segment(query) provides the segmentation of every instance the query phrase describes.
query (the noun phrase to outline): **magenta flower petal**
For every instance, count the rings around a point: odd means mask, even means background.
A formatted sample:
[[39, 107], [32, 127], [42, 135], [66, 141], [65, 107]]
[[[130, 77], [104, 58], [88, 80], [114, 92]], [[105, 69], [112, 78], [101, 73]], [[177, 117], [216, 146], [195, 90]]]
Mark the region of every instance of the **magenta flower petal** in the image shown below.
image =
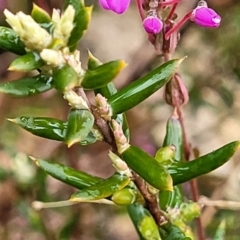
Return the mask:
[[143, 21], [143, 26], [146, 32], [155, 34], [159, 33], [162, 29], [163, 28], [163, 24], [161, 20], [158, 17], [154, 16], [150, 16], [146, 18]]
[[110, 10], [111, 10], [116, 13], [119, 14], [121, 14], [125, 12], [128, 8], [130, 4], [130, 0], [106, 0], [107, 4], [108, 3]]
[[198, 25], [202, 27], [210, 28], [214, 28], [219, 27], [221, 21], [221, 17], [212, 9], [205, 6], [198, 6], [198, 7], [194, 9], [192, 14], [191, 19], [193, 21]]
[[102, 8], [106, 10], [110, 10], [108, 3], [108, 1], [106, 0], [99, 0], [99, 4]]

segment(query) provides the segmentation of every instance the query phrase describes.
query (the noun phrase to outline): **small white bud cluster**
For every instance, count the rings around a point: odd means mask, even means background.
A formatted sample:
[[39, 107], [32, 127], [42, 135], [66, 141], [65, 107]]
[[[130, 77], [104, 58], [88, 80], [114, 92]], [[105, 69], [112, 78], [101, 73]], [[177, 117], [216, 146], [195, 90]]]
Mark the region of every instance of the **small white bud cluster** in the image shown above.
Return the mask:
[[80, 77], [84, 75], [84, 71], [81, 66], [80, 58], [80, 54], [77, 50], [72, 53], [67, 46], [68, 41], [74, 26], [75, 9], [70, 4], [61, 16], [60, 11], [55, 9], [53, 11], [52, 17], [52, 21], [54, 26], [52, 35], [43, 28], [29, 15], [19, 12], [15, 15], [10, 12], [11, 11], [5, 10], [4, 12], [7, 21], [20, 38], [25, 45], [28, 51], [35, 51], [39, 52], [41, 58], [45, 61], [46, 65], [41, 68], [43, 72], [51, 74], [51, 69], [54, 68], [60, 67], [64, 65], [68, 65], [72, 67]]
[[124, 151], [130, 147], [130, 144], [129, 144], [127, 139], [124, 134], [121, 126], [117, 121], [113, 119], [112, 122], [112, 124], [113, 132], [117, 147], [118, 151], [120, 154], [124, 152]]
[[64, 97], [63, 98], [67, 100], [70, 106], [71, 106], [78, 109], [89, 109], [87, 104], [85, 100], [74, 91], [73, 90], [69, 90], [64, 93]]
[[106, 98], [101, 95], [102, 94], [97, 94], [95, 98], [98, 111], [101, 117], [108, 121], [111, 121], [112, 113], [111, 108], [110, 108]]
[[127, 165], [120, 157], [113, 153], [114, 152], [109, 151], [109, 154], [108, 155], [112, 162], [113, 167], [121, 174], [124, 175], [131, 177], [132, 175], [130, 170]]
[[44, 29], [37, 23], [34, 20], [31, 16], [27, 15], [26, 16], [23, 12], [19, 12], [15, 15], [6, 9], [5, 8], [4, 13], [6, 17], [6, 20], [24, 43], [29, 50], [41, 51], [42, 49], [46, 48], [51, 44], [52, 40], [52, 36]]
[[59, 39], [63, 40], [63, 45], [65, 46], [67, 43], [71, 33], [74, 27], [73, 20], [74, 22], [75, 11], [72, 5], [69, 5], [63, 14], [60, 17], [60, 12], [54, 8], [52, 16], [52, 20], [54, 24], [53, 38], [55, 39]]

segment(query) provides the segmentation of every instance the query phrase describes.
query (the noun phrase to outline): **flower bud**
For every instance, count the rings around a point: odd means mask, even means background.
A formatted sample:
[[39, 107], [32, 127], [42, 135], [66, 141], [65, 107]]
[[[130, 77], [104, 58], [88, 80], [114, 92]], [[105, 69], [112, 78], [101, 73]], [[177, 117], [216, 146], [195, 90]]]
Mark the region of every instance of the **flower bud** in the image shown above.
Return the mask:
[[190, 20], [194, 21], [196, 24], [202, 27], [210, 28], [214, 28], [219, 27], [221, 20], [221, 18], [213, 9], [209, 8], [208, 7], [206, 2], [204, 1], [200, 1], [197, 7], [194, 9], [190, 18]]
[[118, 14], [121, 14], [125, 12], [128, 8], [130, 4], [130, 0], [99, 0], [99, 3], [102, 8], [106, 10], [110, 10]]
[[35, 21], [32, 17], [21, 12], [19, 12], [15, 15], [6, 9], [5, 8], [4, 13], [6, 17], [6, 20], [13, 29], [17, 34], [28, 49], [39, 51], [40, 51], [45, 48], [46, 48], [51, 44], [52, 40], [52, 36], [36, 22]]
[[143, 26], [146, 32], [155, 34], [159, 33], [162, 29], [163, 25], [162, 21], [157, 17], [155, 16], [150, 16], [146, 18], [143, 21]]
[[121, 190], [116, 192], [112, 195], [111, 199], [115, 204], [120, 205], [129, 205], [135, 202], [136, 198], [136, 196], [137, 192], [135, 190], [128, 188], [123, 188], [125, 189], [121, 189]]

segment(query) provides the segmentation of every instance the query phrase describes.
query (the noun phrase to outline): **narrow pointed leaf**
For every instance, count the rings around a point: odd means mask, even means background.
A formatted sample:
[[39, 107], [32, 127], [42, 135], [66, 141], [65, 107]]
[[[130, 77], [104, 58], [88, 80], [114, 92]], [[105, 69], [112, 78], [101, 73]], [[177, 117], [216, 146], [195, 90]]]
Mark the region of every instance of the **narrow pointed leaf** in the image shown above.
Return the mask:
[[101, 61], [94, 56], [92, 54], [88, 49], [88, 63], [87, 63], [89, 71], [90, 70], [92, 70], [98, 67], [103, 64]]
[[71, 35], [68, 41], [68, 45], [71, 51], [73, 51], [76, 49], [78, 42], [81, 38], [87, 29], [91, 18], [92, 6], [88, 7], [86, 7], [83, 0], [65, 0], [64, 5], [64, 9], [66, 9], [68, 5], [72, 5], [73, 6], [75, 10], [75, 14], [74, 23], [75, 27], [73, 29], [71, 33]]
[[103, 64], [93, 69], [91, 69], [87, 70], [81, 83], [81, 86], [86, 89], [93, 89], [100, 88], [106, 85], [113, 80], [126, 65], [126, 63], [122, 60], [116, 60], [118, 61], [114, 61]]
[[38, 53], [34, 52], [30, 52], [13, 60], [8, 69], [9, 70], [16, 71], [27, 72], [38, 69], [39, 68], [44, 65], [44, 61], [43, 61]]
[[238, 141], [234, 141], [214, 151], [189, 162], [180, 162], [172, 165], [168, 167], [168, 170], [171, 175], [173, 180], [173, 184], [175, 185], [186, 182], [192, 179], [202, 175], [210, 172], [216, 169], [221, 166], [228, 161], [239, 148], [240, 146], [240, 142]]
[[76, 193], [71, 196], [70, 201], [74, 201], [81, 202], [88, 201], [97, 200], [108, 197], [112, 195], [116, 192], [122, 189], [127, 185], [130, 183], [130, 178], [127, 176], [118, 174], [114, 174], [109, 178], [102, 181], [92, 186], [85, 188], [82, 190]]
[[90, 111], [85, 109], [86, 110], [78, 109], [72, 109], [69, 114], [68, 119], [68, 123], [65, 141], [69, 147], [78, 142], [85, 140], [88, 135], [93, 127], [94, 123], [94, 117]]
[[31, 14], [32, 18], [43, 28], [50, 32], [53, 30], [53, 24], [50, 15], [43, 9], [39, 7], [35, 4], [33, 4], [33, 8]]
[[46, 138], [54, 140], [63, 141], [66, 134], [67, 126], [67, 122], [65, 122], [61, 120], [45, 117], [39, 117], [23, 116], [13, 119], [8, 119], [12, 122], [15, 123], [24, 129], [33, 134], [37, 136]]
[[178, 60], [172, 60], [168, 62], [163, 64], [143, 77], [139, 79], [125, 87], [109, 98], [109, 103], [111, 107], [114, 114], [122, 113], [132, 108], [140, 103], [146, 99], [162, 87], [166, 83], [170, 80], [178, 68], [183, 59]]
[[34, 77], [30, 77], [17, 80], [4, 83], [0, 84], [0, 92], [9, 94], [18, 97], [24, 97], [38, 94], [49, 90], [53, 88], [53, 84], [52, 77], [45, 76], [45, 75], [40, 74]]
[[100, 177], [93, 176], [85, 172], [78, 170], [75, 169], [62, 164], [57, 163], [43, 160], [44, 159], [36, 159], [31, 157], [32, 160], [42, 169], [47, 173], [53, 177], [65, 183], [78, 189], [82, 189], [88, 187], [89, 187], [103, 180], [104, 179], [98, 178]]
[[33, 4], [33, 8], [31, 14], [32, 18], [38, 23], [49, 23], [51, 22], [51, 18], [49, 14], [43, 9], [39, 7], [35, 4]]
[[172, 191], [173, 188], [172, 183], [172, 179], [170, 175], [167, 170], [152, 157], [148, 154], [139, 148], [134, 146], [131, 146], [125, 150], [122, 154], [123, 159], [132, 170], [133, 170], [152, 186], [160, 190], [165, 190]]

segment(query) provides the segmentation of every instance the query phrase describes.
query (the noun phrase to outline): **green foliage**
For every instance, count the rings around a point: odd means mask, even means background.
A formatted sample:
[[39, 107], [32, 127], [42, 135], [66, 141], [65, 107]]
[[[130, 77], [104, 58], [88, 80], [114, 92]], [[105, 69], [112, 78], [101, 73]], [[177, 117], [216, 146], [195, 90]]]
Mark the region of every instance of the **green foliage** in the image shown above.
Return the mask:
[[3, 83], [0, 84], [0, 92], [9, 94], [16, 97], [25, 97], [35, 95], [52, 89], [53, 87], [53, 78], [40, 74], [34, 77], [30, 77], [24, 78], [9, 82]]
[[12, 52], [18, 55], [22, 55], [26, 53], [24, 44], [23, 44], [18, 36], [12, 29], [5, 27], [0, 26], [0, 48], [4, 50]]
[[83, 189], [87, 187], [89, 187], [104, 180], [100, 178], [95, 176], [92, 176], [82, 171], [80, 171], [70, 167], [68, 167], [65, 165], [54, 162], [46, 161], [42, 159], [36, 159], [32, 157], [31, 157], [38, 167], [39, 167], [43, 170], [48, 174], [57, 179], [78, 189]]
[[176, 185], [185, 182], [202, 175], [210, 172], [221, 166], [229, 160], [232, 156], [239, 148], [239, 143], [240, 142], [236, 141], [228, 144], [214, 151], [189, 162], [180, 162], [172, 165], [168, 167], [168, 170], [171, 175], [173, 179], [173, 184]]
[[[29, 18], [33, 22], [22, 21], [26, 16], [15, 16], [10, 13], [6, 14], [8, 21], [14, 30], [4, 27], [0, 27], [0, 48], [19, 55], [9, 66], [9, 70], [24, 72], [35, 71], [36, 75], [0, 84], [0, 92], [12, 95], [16, 97], [25, 97], [38, 94], [53, 89], [70, 105], [69, 111], [64, 120], [47, 117], [23, 116], [8, 120], [34, 135], [44, 138], [59, 141], [70, 147], [75, 144], [82, 145], [94, 145], [97, 140], [106, 142], [112, 151], [109, 156], [116, 171], [108, 178], [101, 178], [61, 163], [30, 157], [41, 170], [58, 180], [77, 189], [76, 193], [72, 194], [67, 204], [88, 202], [127, 206], [127, 210], [141, 240], [188, 240], [193, 238], [192, 229], [187, 223], [200, 215], [200, 207], [198, 203], [188, 201], [183, 194], [181, 184], [213, 171], [228, 161], [239, 148], [240, 142], [236, 141], [229, 143], [214, 151], [190, 161], [186, 155], [188, 145], [186, 138], [181, 115], [181, 104], [187, 99], [187, 94], [182, 88], [171, 85], [178, 72], [183, 59], [176, 59], [167, 61], [121, 89], [117, 90], [113, 81], [126, 65], [125, 61], [119, 60], [103, 63], [89, 52], [87, 69], [83, 69], [79, 58], [80, 52], [76, 50], [79, 41], [87, 29], [90, 21], [92, 7], [86, 7], [83, 0], [64, 0], [64, 10], [69, 12], [72, 16], [61, 15], [55, 10], [52, 19], [47, 12], [35, 5]], [[174, 91], [168, 96], [174, 108], [173, 113], [166, 123], [166, 134], [162, 146], [153, 157], [140, 148], [129, 144], [130, 138], [130, 131], [125, 113], [130, 109], [137, 106], [163, 87], [167, 82]], [[32, 175], [28, 178], [20, 173], [27, 173], [30, 165], [25, 155], [15, 158], [16, 167], [13, 173], [26, 188], [33, 186]], [[75, 225], [75, 221], [69, 221], [60, 234], [60, 239], [69, 238], [70, 232]], [[41, 225], [41, 219], [38, 214], [31, 213], [27, 214], [29, 208], [23, 207], [24, 214], [28, 216], [29, 220], [37, 225]], [[218, 88], [229, 107], [234, 103], [231, 93], [224, 88]], [[36, 172], [38, 178], [34, 184], [40, 179], [39, 183], [43, 188], [43, 199], [48, 199], [45, 187], [46, 177]], [[223, 239], [225, 228], [221, 224], [216, 233], [215, 239]], [[0, 179], [4, 180], [12, 173], [0, 168]], [[85, 90], [91, 90], [95, 97], [95, 103], [89, 98]], [[40, 30], [33, 33], [32, 38], [28, 30], [36, 28]], [[164, 38], [164, 47], [168, 48], [169, 40]], [[58, 206], [62, 203], [53, 202], [49, 206]], [[47, 206], [41, 203], [39, 209]], [[101, 165], [101, 160], [96, 163]]]
[[137, 105], [146, 99], [162, 87], [169, 81], [177, 70], [179, 66], [182, 61], [182, 59], [178, 60], [172, 60], [155, 69], [149, 73], [145, 76], [135, 81], [119, 91], [115, 94], [109, 98], [109, 103], [111, 107], [114, 114], [122, 113], [128, 110]]

